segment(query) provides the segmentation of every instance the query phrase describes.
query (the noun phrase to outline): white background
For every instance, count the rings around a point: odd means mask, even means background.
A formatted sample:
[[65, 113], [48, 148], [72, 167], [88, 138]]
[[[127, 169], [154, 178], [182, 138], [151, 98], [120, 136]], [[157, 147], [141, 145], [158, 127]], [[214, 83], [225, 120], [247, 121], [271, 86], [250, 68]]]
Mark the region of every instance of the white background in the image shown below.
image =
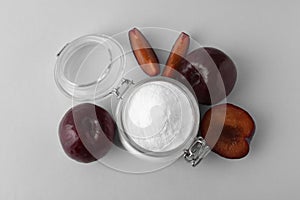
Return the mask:
[[[300, 140], [299, 125], [300, 80], [299, 75], [300, 30], [299, 26], [300, 14], [300, 1], [219, 1], [209, 0], [205, 1], [153, 0], [102, 1], [90, 0], [50, 0], [0, 1], [0, 86], [1, 90], [0, 105], [0, 196], [0, 200], [21, 199], [35, 200], [66, 199], [74, 200], [89, 199], [225, 199], [231, 200], [248, 199], [299, 199], [300, 160], [299, 151]], [[71, 102], [58, 91], [54, 82], [53, 75], [56, 54], [66, 42], [85, 34], [94, 33], [113, 34], [133, 27], [156, 26], [188, 32], [202, 44], [217, 47], [227, 52], [238, 66], [238, 81], [234, 90], [228, 100], [247, 109], [255, 118], [257, 125], [257, 130], [252, 142], [250, 154], [244, 159], [236, 161], [223, 159], [211, 153], [197, 168], [191, 168], [181, 159], [169, 167], [154, 173], [138, 175], [120, 173], [98, 164], [83, 165], [70, 160], [63, 152], [59, 143], [57, 133], [58, 122], [66, 110], [71, 106]]]

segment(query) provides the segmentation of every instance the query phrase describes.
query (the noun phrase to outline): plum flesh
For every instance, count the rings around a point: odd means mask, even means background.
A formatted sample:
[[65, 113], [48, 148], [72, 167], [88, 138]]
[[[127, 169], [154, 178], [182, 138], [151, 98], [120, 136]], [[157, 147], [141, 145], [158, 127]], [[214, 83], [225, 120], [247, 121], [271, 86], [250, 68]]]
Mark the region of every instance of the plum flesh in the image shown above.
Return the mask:
[[145, 37], [137, 28], [133, 28], [128, 33], [131, 46], [131, 47], [136, 59], [139, 64], [141, 68], [147, 75], [151, 76], [155, 76], [159, 74], [160, 73], [159, 62], [157, 56], [149, 43]]
[[[255, 131], [255, 123], [253, 119], [248, 112], [241, 108], [232, 104], [222, 104], [213, 107], [207, 111], [201, 121], [200, 128], [201, 134], [205, 139], [214, 152], [223, 157], [231, 159], [237, 159], [245, 157], [248, 153], [250, 148], [249, 145]], [[215, 127], [222, 127], [221, 133], [218, 132]], [[224, 115], [225, 113], [225, 122], [224, 119]], [[212, 116], [212, 111], [214, 113]]]

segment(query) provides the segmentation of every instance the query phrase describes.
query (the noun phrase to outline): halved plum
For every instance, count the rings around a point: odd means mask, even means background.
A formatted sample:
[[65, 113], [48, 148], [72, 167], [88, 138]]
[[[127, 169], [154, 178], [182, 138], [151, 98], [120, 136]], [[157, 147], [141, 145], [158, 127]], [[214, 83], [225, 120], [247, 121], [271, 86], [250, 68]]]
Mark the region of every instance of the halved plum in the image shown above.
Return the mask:
[[151, 76], [155, 76], [159, 74], [160, 72], [159, 62], [157, 56], [149, 43], [145, 37], [137, 28], [132, 28], [128, 33], [131, 46], [132, 49], [136, 59], [141, 68], [147, 75]]
[[[249, 151], [249, 146], [251, 139], [254, 134], [255, 130], [255, 123], [253, 119], [248, 112], [241, 108], [232, 104], [222, 104], [213, 107], [207, 111], [201, 121], [200, 128], [201, 134], [205, 139], [214, 152], [218, 154], [223, 157], [231, 159], [237, 159], [245, 157]], [[220, 131], [220, 126], [221, 128], [221, 134]], [[214, 113], [212, 116], [212, 111]]]
[[185, 57], [188, 51], [190, 43], [190, 39], [189, 35], [183, 32], [181, 32], [181, 33], [175, 42], [169, 55], [166, 65], [162, 74], [162, 76], [171, 77], [175, 75], [173, 74], [176, 70], [178, 64], [179, 65]]
[[88, 103], [84, 103], [76, 106], [72, 108], [66, 112], [59, 125], [59, 136], [61, 144], [66, 154], [71, 158], [79, 162], [87, 163], [95, 161], [99, 159], [105, 155], [109, 150], [112, 144], [113, 139], [115, 134], [115, 123], [109, 113], [104, 109], [96, 105]]

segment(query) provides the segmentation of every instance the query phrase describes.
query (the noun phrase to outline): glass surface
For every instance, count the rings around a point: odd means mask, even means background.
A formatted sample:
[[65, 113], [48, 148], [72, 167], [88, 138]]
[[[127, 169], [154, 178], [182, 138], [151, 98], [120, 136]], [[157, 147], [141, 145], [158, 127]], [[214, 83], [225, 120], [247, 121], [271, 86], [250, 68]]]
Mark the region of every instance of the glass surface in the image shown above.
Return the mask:
[[[55, 71], [55, 79], [58, 86], [63, 92], [65, 94], [77, 100], [92, 100], [105, 97], [110, 93], [112, 89], [118, 85], [123, 75], [125, 62], [124, 59], [124, 52], [119, 43], [109, 36], [101, 35], [88, 35], [77, 39], [67, 44], [58, 55]], [[115, 62], [111, 61], [115, 60]]]

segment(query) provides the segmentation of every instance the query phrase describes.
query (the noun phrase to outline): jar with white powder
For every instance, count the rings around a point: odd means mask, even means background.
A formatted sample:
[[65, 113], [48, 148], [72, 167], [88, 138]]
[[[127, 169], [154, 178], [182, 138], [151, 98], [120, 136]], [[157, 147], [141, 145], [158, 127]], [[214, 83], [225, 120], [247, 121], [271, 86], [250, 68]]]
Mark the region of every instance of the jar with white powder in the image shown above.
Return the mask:
[[[152, 171], [170, 164], [183, 155], [194, 167], [210, 150], [204, 140], [197, 136], [200, 118], [200, 113], [196, 98], [190, 86], [184, 82], [161, 76], [149, 77], [143, 72], [137, 64], [130, 47], [126, 32], [111, 37], [104, 35], [90, 35], [79, 38], [69, 43], [59, 52], [55, 72], [56, 83], [63, 93], [72, 98], [74, 104], [82, 102], [91, 102], [99, 105], [104, 108], [114, 116], [118, 130], [119, 145], [115, 145], [113, 150], [99, 162], [122, 171], [138, 172], [137, 165], [145, 171]], [[156, 51], [160, 51], [159, 56], [168, 55], [172, 42], [177, 37], [178, 32], [167, 29], [156, 29], [150, 28], [142, 31], [152, 33], [159, 33], [158, 39], [150, 39]], [[170, 41], [161, 39], [162, 37], [170, 38]]]
[[199, 123], [199, 109], [196, 100], [190, 91], [182, 84], [175, 80], [163, 77], [152, 78], [146, 79], [133, 85], [120, 97], [123, 99], [118, 102], [116, 110], [116, 120], [120, 133], [121, 140], [126, 149], [136, 155], [142, 158], [155, 160], [164, 159], [173, 160], [183, 154], [183, 149], [186, 149], [193, 141], [197, 134]]

